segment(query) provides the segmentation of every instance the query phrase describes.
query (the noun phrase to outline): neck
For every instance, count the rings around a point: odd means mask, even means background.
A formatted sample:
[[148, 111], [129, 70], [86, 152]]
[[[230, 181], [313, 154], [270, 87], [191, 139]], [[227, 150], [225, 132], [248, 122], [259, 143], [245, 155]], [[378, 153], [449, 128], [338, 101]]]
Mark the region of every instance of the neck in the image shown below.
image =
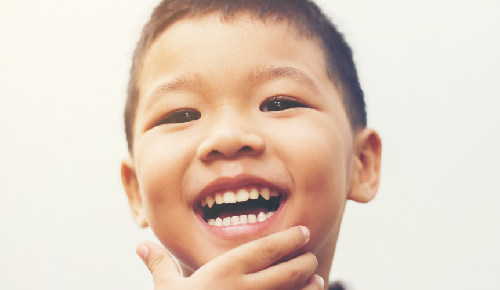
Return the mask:
[[342, 218], [344, 209], [342, 209], [341, 213], [336, 225], [333, 228], [324, 244], [320, 245], [318, 249], [313, 252], [316, 256], [318, 260], [318, 267], [315, 273], [321, 276], [324, 280], [324, 289], [327, 290], [329, 285], [329, 278], [333, 261], [337, 243], [339, 235]]
[[315, 254], [318, 260], [318, 267], [315, 273], [319, 275], [323, 278], [325, 282], [324, 289], [328, 289], [330, 272], [331, 271], [332, 263], [334, 255], [336, 243], [338, 235], [338, 232], [332, 234], [332, 236], [326, 244], [317, 252]]

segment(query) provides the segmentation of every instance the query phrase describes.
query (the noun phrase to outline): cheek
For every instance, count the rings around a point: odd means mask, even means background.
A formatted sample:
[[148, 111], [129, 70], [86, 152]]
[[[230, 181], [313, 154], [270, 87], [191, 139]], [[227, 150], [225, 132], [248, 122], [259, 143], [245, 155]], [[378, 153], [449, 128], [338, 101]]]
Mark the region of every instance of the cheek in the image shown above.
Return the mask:
[[347, 191], [347, 177], [345, 169], [344, 157], [340, 159], [341, 151], [329, 151], [322, 152], [325, 154], [309, 154], [307, 162], [302, 163], [308, 165], [301, 168], [305, 180], [301, 183], [297, 183], [297, 188], [302, 194], [299, 207], [301, 211], [301, 222], [307, 226], [311, 232], [311, 240], [308, 246], [312, 252], [318, 253], [327, 247], [332, 248], [336, 241], [346, 201]]
[[137, 165], [139, 184], [143, 197], [152, 203], [163, 204], [166, 200], [180, 198], [182, 197], [181, 186], [184, 173], [189, 165], [193, 155], [193, 140], [187, 138], [181, 134], [165, 134], [161, 132], [161, 127], [158, 130], [143, 137], [140, 143], [138, 143]]
[[141, 192], [145, 201], [155, 204], [163, 204], [166, 199], [172, 198], [176, 195], [172, 193], [179, 189], [179, 171], [172, 165], [177, 164], [181, 166], [174, 157], [175, 155], [165, 151], [160, 148], [154, 146], [147, 149], [147, 153], [142, 156], [140, 167], [140, 173], [138, 177]]
[[172, 155], [159, 152], [153, 149], [144, 160], [144, 169], [141, 179], [141, 192], [143, 195], [143, 203], [149, 225], [151, 229], [160, 242], [175, 256], [183, 261], [189, 261], [190, 264], [195, 264], [192, 260], [192, 252], [185, 250], [199, 247], [193, 244], [195, 239], [187, 229], [192, 228], [193, 218], [192, 210], [188, 207], [186, 202], [182, 195], [182, 165], [180, 161]]
[[287, 132], [287, 136], [280, 138], [281, 146], [281, 152], [287, 156], [283, 158], [296, 186], [300, 185], [300, 190], [304, 190], [310, 194], [312, 198], [331, 199], [342, 197], [337, 195], [346, 195], [347, 191], [348, 173], [349, 163], [351, 159], [349, 155], [349, 145], [345, 140], [349, 138], [343, 135], [342, 130], [338, 129], [331, 120], [325, 122], [321, 119], [317, 120], [313, 120], [292, 126], [294, 129]]
[[144, 208], [149, 225], [161, 242], [166, 246], [175, 248], [177, 246], [170, 244], [175, 240], [175, 242], [182, 239], [168, 239], [168, 237], [177, 236], [186, 228], [192, 217], [192, 210], [188, 208], [186, 200], [183, 196], [182, 183], [184, 173], [189, 164], [190, 149], [185, 142], [172, 142], [171, 138], [159, 136], [147, 136], [142, 141], [136, 156], [137, 162], [138, 180]]
[[296, 126], [294, 132], [289, 132], [286, 144], [280, 145], [283, 149], [282, 153], [287, 155], [282, 157], [294, 182], [294, 196], [291, 196], [291, 205], [296, 214], [295, 223], [303, 224], [309, 227], [312, 234], [311, 247], [317, 249], [333, 240], [338, 231], [347, 196], [350, 175], [348, 171], [350, 167], [349, 144], [344, 141], [349, 139], [331, 121], [329, 123], [315, 122], [307, 123], [312, 125], [302, 127]]
[[294, 181], [300, 199], [301, 207], [306, 220], [315, 225], [330, 225], [341, 216], [347, 196], [348, 184], [348, 176], [346, 170], [347, 166], [345, 162], [344, 154], [340, 148], [335, 148], [326, 142], [319, 141], [311, 147], [315, 150], [306, 150], [302, 160], [295, 160], [297, 169], [295, 174]]
[[169, 234], [174, 229], [170, 226], [174, 223], [168, 222], [177, 217], [182, 216], [181, 207], [182, 198], [180, 193], [182, 189], [179, 187], [178, 174], [167, 164], [174, 164], [170, 158], [160, 155], [154, 156], [154, 152], [144, 160], [144, 168], [139, 179], [140, 189], [142, 196], [144, 209], [148, 220], [149, 225], [158, 237]]

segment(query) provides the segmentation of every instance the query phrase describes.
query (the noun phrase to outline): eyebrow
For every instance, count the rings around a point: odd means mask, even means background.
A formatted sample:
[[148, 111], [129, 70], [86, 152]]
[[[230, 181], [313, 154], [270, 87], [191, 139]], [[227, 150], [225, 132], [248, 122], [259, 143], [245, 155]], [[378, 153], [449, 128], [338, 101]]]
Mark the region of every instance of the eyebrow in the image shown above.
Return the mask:
[[282, 78], [288, 78], [294, 81], [299, 85], [308, 89], [317, 90], [317, 88], [312, 78], [300, 69], [294, 67], [282, 66], [272, 66], [268, 67], [260, 68], [250, 75], [250, 79], [253, 79], [262, 82], [269, 81]]
[[[261, 83], [283, 78], [288, 78], [295, 82], [300, 86], [308, 89], [317, 91], [317, 88], [312, 78], [298, 68], [286, 66], [271, 66], [267, 67], [260, 67], [254, 71], [251, 72], [247, 79], [251, 82]], [[148, 110], [163, 98], [167, 93], [172, 92], [186, 90], [192, 90], [198, 88], [204, 84], [204, 80], [199, 74], [191, 73], [176, 78], [172, 80], [159, 85], [149, 94], [145, 108]]]
[[163, 83], [159, 85], [147, 96], [146, 110], [150, 109], [153, 106], [168, 93], [171, 92], [193, 89], [199, 87], [203, 84], [203, 78], [198, 74], [187, 74], [176, 78], [170, 81]]

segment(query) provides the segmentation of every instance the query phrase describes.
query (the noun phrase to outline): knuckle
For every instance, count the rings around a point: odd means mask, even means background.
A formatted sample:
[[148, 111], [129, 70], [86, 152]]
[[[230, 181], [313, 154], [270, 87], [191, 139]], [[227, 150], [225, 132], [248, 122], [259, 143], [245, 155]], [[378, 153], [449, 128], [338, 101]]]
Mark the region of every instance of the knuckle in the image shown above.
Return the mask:
[[294, 281], [301, 278], [304, 274], [303, 272], [305, 272], [300, 268], [294, 267], [290, 269], [289, 270], [286, 274], [288, 280], [293, 281]]
[[211, 272], [211, 273], [212, 278], [219, 281], [231, 276], [232, 275], [232, 271], [233, 269], [231, 267], [223, 266], [218, 268], [217, 267], [216, 271]]
[[228, 277], [229, 276], [233, 273], [234, 267], [232, 264], [228, 264], [227, 262], [218, 260], [212, 260], [211, 262], [204, 265], [199, 268], [197, 272], [198, 274], [203, 273], [203, 275], [209, 278], [216, 280]]
[[286, 274], [287, 279], [291, 281], [297, 281], [302, 280], [308, 277], [313, 274], [319, 264], [315, 255], [309, 252], [307, 252], [300, 258], [291, 263], [289, 268]]
[[283, 277], [287, 283], [295, 284], [296, 282], [304, 279], [305, 276], [306, 278], [306, 272], [304, 269], [304, 267], [299, 266], [301, 265], [296, 266], [290, 267], [287, 271], [282, 274], [284, 275]]
[[280, 251], [279, 247], [273, 244], [264, 244], [263, 246], [262, 244], [261, 250], [262, 254], [267, 258], [271, 260], [275, 260], [279, 258], [280, 258]]
[[159, 256], [154, 256], [149, 259], [147, 264], [148, 268], [153, 275], [157, 272], [158, 272], [161, 264], [163, 260], [163, 257]]

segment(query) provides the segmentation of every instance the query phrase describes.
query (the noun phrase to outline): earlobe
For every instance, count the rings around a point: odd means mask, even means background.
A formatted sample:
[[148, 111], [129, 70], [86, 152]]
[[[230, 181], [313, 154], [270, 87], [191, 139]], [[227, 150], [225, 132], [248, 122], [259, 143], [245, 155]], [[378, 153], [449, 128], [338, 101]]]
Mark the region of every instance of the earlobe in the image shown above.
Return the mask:
[[354, 156], [352, 172], [351, 187], [348, 198], [357, 202], [366, 203], [372, 200], [375, 196], [378, 190], [380, 178], [381, 158], [381, 140], [377, 132], [368, 128], [366, 128], [356, 133], [354, 148]]
[[134, 163], [131, 157], [130, 157], [123, 160], [121, 164], [121, 174], [123, 186], [128, 198], [130, 208], [134, 219], [137, 224], [142, 227], [147, 227], [148, 225], [144, 210], [142, 203], [142, 199], [137, 179]]

